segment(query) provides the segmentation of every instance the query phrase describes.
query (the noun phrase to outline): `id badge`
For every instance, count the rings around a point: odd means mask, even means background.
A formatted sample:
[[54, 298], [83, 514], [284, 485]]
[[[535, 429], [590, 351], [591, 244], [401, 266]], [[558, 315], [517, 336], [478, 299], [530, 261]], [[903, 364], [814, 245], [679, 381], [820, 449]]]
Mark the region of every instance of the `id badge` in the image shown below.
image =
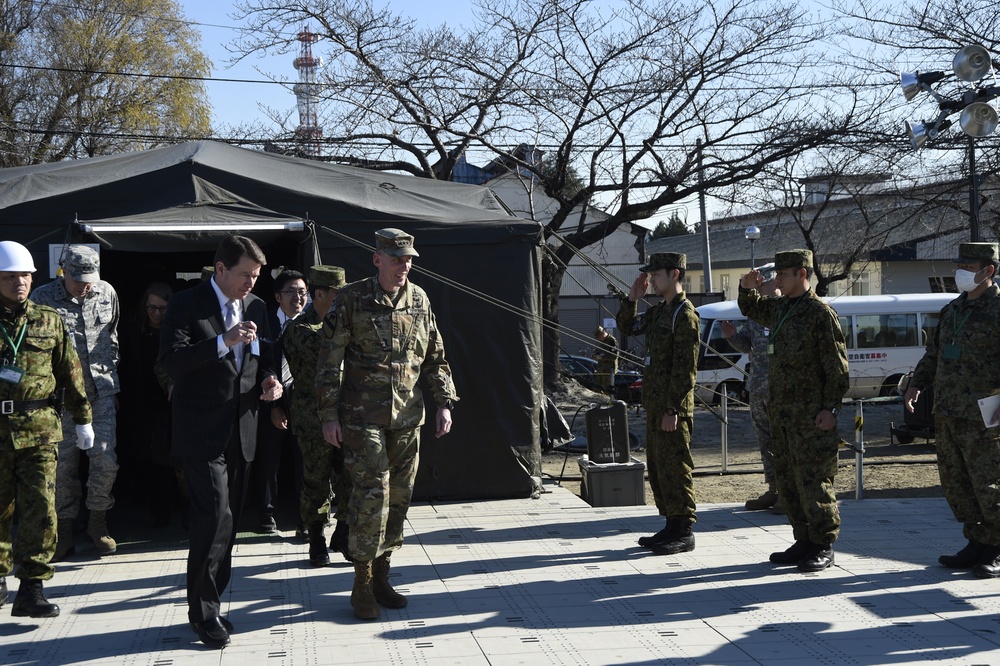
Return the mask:
[[26, 372], [22, 369], [12, 365], [3, 365], [0, 369], [0, 380], [14, 385], [19, 384], [25, 373]]
[[942, 358], [950, 360], [957, 360], [961, 358], [962, 348], [960, 345], [952, 344], [944, 344], [942, 347]]
[[644, 357], [644, 365], [649, 368], [651, 361], [651, 357], [648, 355]]
[[774, 355], [775, 352], [773, 344], [768, 344], [767, 347], [767, 354], [770, 356]]
[[250, 343], [250, 347], [249, 352], [251, 355], [259, 357], [260, 355], [260, 344], [259, 339], [256, 339]]

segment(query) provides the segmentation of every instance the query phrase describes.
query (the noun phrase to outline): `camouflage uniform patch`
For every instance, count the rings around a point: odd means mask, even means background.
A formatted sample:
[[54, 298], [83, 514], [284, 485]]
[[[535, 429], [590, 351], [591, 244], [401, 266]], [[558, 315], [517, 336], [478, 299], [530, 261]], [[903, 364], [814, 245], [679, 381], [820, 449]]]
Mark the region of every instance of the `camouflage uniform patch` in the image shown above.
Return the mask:
[[835, 429], [825, 432], [816, 427], [815, 419], [821, 410], [839, 408], [849, 386], [848, 365], [845, 340], [836, 313], [810, 290], [797, 298], [779, 297], [764, 298], [757, 291], [740, 288], [738, 304], [744, 315], [770, 329], [769, 344], [774, 351], [768, 357], [768, 412], [772, 438], [771, 443], [778, 494], [782, 498], [796, 540], [807, 540], [819, 544], [833, 544], [839, 535], [840, 518], [833, 485], [836, 472], [840, 437]]

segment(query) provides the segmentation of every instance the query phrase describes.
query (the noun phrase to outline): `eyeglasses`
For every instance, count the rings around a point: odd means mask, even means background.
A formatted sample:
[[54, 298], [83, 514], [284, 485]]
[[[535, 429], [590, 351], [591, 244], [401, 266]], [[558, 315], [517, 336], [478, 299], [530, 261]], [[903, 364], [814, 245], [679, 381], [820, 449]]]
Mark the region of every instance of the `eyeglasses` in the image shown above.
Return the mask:
[[167, 306], [159, 306], [147, 305], [146, 308], [147, 312], [152, 312], [150, 313], [156, 312], [165, 313], [167, 310]]
[[291, 288], [290, 290], [286, 290], [279, 292], [282, 294], [288, 296], [304, 297], [308, 295], [308, 291], [304, 289], [292, 290]]

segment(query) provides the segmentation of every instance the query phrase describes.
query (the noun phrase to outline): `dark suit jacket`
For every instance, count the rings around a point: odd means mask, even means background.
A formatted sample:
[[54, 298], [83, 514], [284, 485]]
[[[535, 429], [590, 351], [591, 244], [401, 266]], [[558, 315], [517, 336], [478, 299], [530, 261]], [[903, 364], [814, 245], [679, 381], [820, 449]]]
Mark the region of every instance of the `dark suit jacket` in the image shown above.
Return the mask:
[[[217, 336], [225, 332], [223, 315], [215, 291], [209, 281], [176, 294], [171, 298], [162, 327], [159, 359], [160, 367], [175, 381], [172, 396], [173, 455], [194, 460], [213, 460], [224, 453], [234, 428], [238, 426], [242, 452], [247, 461], [253, 461], [256, 445], [257, 420], [261, 393], [260, 384], [266, 376], [274, 374], [272, 346], [262, 340], [260, 356], [251, 355], [248, 344], [241, 371], [237, 373], [233, 351], [219, 359], [217, 348]], [[250, 293], [243, 302], [243, 318], [256, 322], [258, 338], [271, 339], [267, 309], [262, 300]]]

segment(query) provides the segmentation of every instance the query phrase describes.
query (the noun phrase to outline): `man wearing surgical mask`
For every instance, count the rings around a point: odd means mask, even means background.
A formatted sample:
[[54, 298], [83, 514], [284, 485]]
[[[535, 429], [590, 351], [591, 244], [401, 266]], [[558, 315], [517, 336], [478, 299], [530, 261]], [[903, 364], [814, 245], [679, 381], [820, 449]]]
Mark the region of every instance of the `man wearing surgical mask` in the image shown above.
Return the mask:
[[970, 569], [974, 575], [984, 578], [1000, 577], [1000, 517], [996, 510], [1000, 503], [1000, 487], [996, 482], [1000, 472], [1000, 427], [985, 427], [977, 399], [1000, 393], [1000, 348], [994, 339], [1000, 322], [1000, 289], [994, 282], [998, 267], [998, 247], [996, 243], [975, 242], [960, 244], [955, 281], [962, 294], [942, 309], [937, 327], [927, 346], [925, 354], [917, 366], [904, 399], [907, 408], [912, 412], [920, 391], [934, 384], [936, 446], [942, 489], [957, 520], [963, 524], [963, 532], [969, 543], [955, 555], [942, 555], [938, 562], [947, 568]]

